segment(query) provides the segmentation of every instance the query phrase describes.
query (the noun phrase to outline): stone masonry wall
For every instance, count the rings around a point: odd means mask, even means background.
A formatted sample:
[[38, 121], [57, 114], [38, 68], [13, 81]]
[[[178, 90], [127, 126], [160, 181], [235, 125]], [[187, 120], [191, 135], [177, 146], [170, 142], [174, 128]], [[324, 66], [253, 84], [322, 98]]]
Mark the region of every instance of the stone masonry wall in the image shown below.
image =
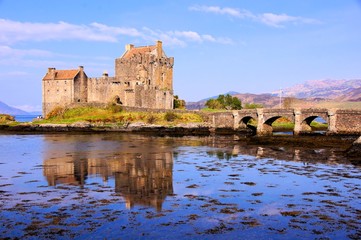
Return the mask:
[[343, 133], [347, 134], [352, 133], [357, 134], [361, 134], [361, 112], [356, 110], [337, 110], [336, 113], [336, 129], [338, 134], [343, 134]]
[[42, 82], [43, 86], [42, 90], [43, 92], [43, 108], [45, 117], [52, 109], [53, 109], [57, 106], [63, 107], [71, 103], [72, 103], [73, 97], [73, 88], [74, 88], [72, 80], [47, 80]]

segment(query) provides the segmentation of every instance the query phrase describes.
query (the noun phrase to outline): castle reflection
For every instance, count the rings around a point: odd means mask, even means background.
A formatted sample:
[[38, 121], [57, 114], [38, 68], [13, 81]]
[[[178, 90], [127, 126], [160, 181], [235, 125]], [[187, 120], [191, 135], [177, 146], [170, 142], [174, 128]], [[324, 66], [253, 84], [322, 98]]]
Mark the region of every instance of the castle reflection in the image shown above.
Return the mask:
[[66, 184], [84, 186], [88, 177], [93, 176], [101, 177], [105, 183], [114, 178], [115, 184], [115, 192], [119, 193], [124, 198], [127, 208], [132, 208], [137, 205], [150, 206], [160, 211], [165, 198], [173, 193], [173, 153], [172, 148], [165, 147], [156, 140], [144, 142], [144, 139], [131, 139], [125, 142], [120, 139], [102, 139], [99, 142], [99, 137], [95, 136], [58, 136], [46, 136], [46, 143], [43, 162], [44, 174], [49, 185], [54, 186], [58, 184]]
[[195, 151], [199, 151], [199, 146], [208, 146], [207, 153], [209, 157], [215, 157], [220, 160], [233, 158], [237, 157], [242, 162], [242, 156], [254, 156], [258, 159], [266, 158], [302, 162], [306, 164], [313, 164], [318, 162], [332, 164], [349, 163], [341, 154], [340, 149], [328, 148], [307, 148], [299, 146], [278, 146], [254, 144], [250, 141], [234, 141], [234, 139], [225, 137], [221, 138], [217, 136], [207, 137], [167, 138], [120, 134], [111, 134], [73, 135], [69, 134], [45, 135], [43, 158], [44, 175], [50, 185], [64, 184], [77, 185], [83, 188], [87, 183], [87, 179], [93, 176], [102, 178], [103, 182], [114, 181], [115, 192], [119, 193], [125, 200], [128, 208], [139, 205], [152, 207], [160, 211], [167, 196], [173, 195], [173, 162], [182, 147], [186, 146], [190, 147]]

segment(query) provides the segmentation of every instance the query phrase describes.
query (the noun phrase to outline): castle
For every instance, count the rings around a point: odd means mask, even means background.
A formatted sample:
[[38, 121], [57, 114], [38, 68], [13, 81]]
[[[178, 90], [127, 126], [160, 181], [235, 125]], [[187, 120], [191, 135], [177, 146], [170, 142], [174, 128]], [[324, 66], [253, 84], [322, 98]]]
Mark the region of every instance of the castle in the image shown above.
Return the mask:
[[42, 91], [43, 115], [46, 116], [56, 107], [65, 107], [75, 103], [116, 103], [124, 106], [159, 109], [173, 109], [173, 71], [174, 57], [167, 57], [163, 50], [161, 41], [157, 41], [155, 45], [151, 46], [135, 47], [131, 44], [126, 45], [124, 54], [119, 58], [115, 59], [115, 76], [111, 77], [105, 72], [101, 77], [93, 78], [89, 78], [84, 71], [83, 65], [77, 69], [65, 70], [58, 70], [54, 68], [48, 68], [48, 71], [42, 80]]

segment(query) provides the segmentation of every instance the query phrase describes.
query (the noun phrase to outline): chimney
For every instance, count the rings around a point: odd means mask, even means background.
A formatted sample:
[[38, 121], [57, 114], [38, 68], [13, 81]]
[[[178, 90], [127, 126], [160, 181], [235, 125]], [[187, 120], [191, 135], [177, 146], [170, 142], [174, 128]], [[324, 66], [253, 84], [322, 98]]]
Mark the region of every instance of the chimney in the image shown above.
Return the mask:
[[53, 79], [55, 79], [55, 77], [56, 73], [55, 68], [48, 68], [48, 72], [49, 76]]
[[83, 66], [79, 66], [79, 71], [83, 72], [84, 68]]
[[134, 45], [132, 44], [128, 44], [125, 46], [125, 50], [128, 51], [132, 49], [133, 47], [134, 49]]
[[157, 57], [160, 58], [162, 57], [162, 41], [158, 40], [156, 43], [157, 53]]

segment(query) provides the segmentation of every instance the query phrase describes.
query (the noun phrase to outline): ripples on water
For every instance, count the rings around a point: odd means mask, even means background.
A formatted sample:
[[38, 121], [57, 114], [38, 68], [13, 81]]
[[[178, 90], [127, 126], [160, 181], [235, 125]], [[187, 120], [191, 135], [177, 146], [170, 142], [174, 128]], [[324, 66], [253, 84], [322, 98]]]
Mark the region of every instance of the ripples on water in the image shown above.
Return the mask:
[[204, 238], [219, 239], [223, 238], [264, 239], [332, 239], [361, 239], [361, 168], [351, 164], [334, 149], [310, 149], [248, 145], [241, 141], [234, 141], [230, 138], [199, 137], [177, 138], [161, 138], [132, 135], [99, 134], [91, 135], [0, 135], [0, 238], [102, 238], [145, 238], [158, 239], [181, 238]]

